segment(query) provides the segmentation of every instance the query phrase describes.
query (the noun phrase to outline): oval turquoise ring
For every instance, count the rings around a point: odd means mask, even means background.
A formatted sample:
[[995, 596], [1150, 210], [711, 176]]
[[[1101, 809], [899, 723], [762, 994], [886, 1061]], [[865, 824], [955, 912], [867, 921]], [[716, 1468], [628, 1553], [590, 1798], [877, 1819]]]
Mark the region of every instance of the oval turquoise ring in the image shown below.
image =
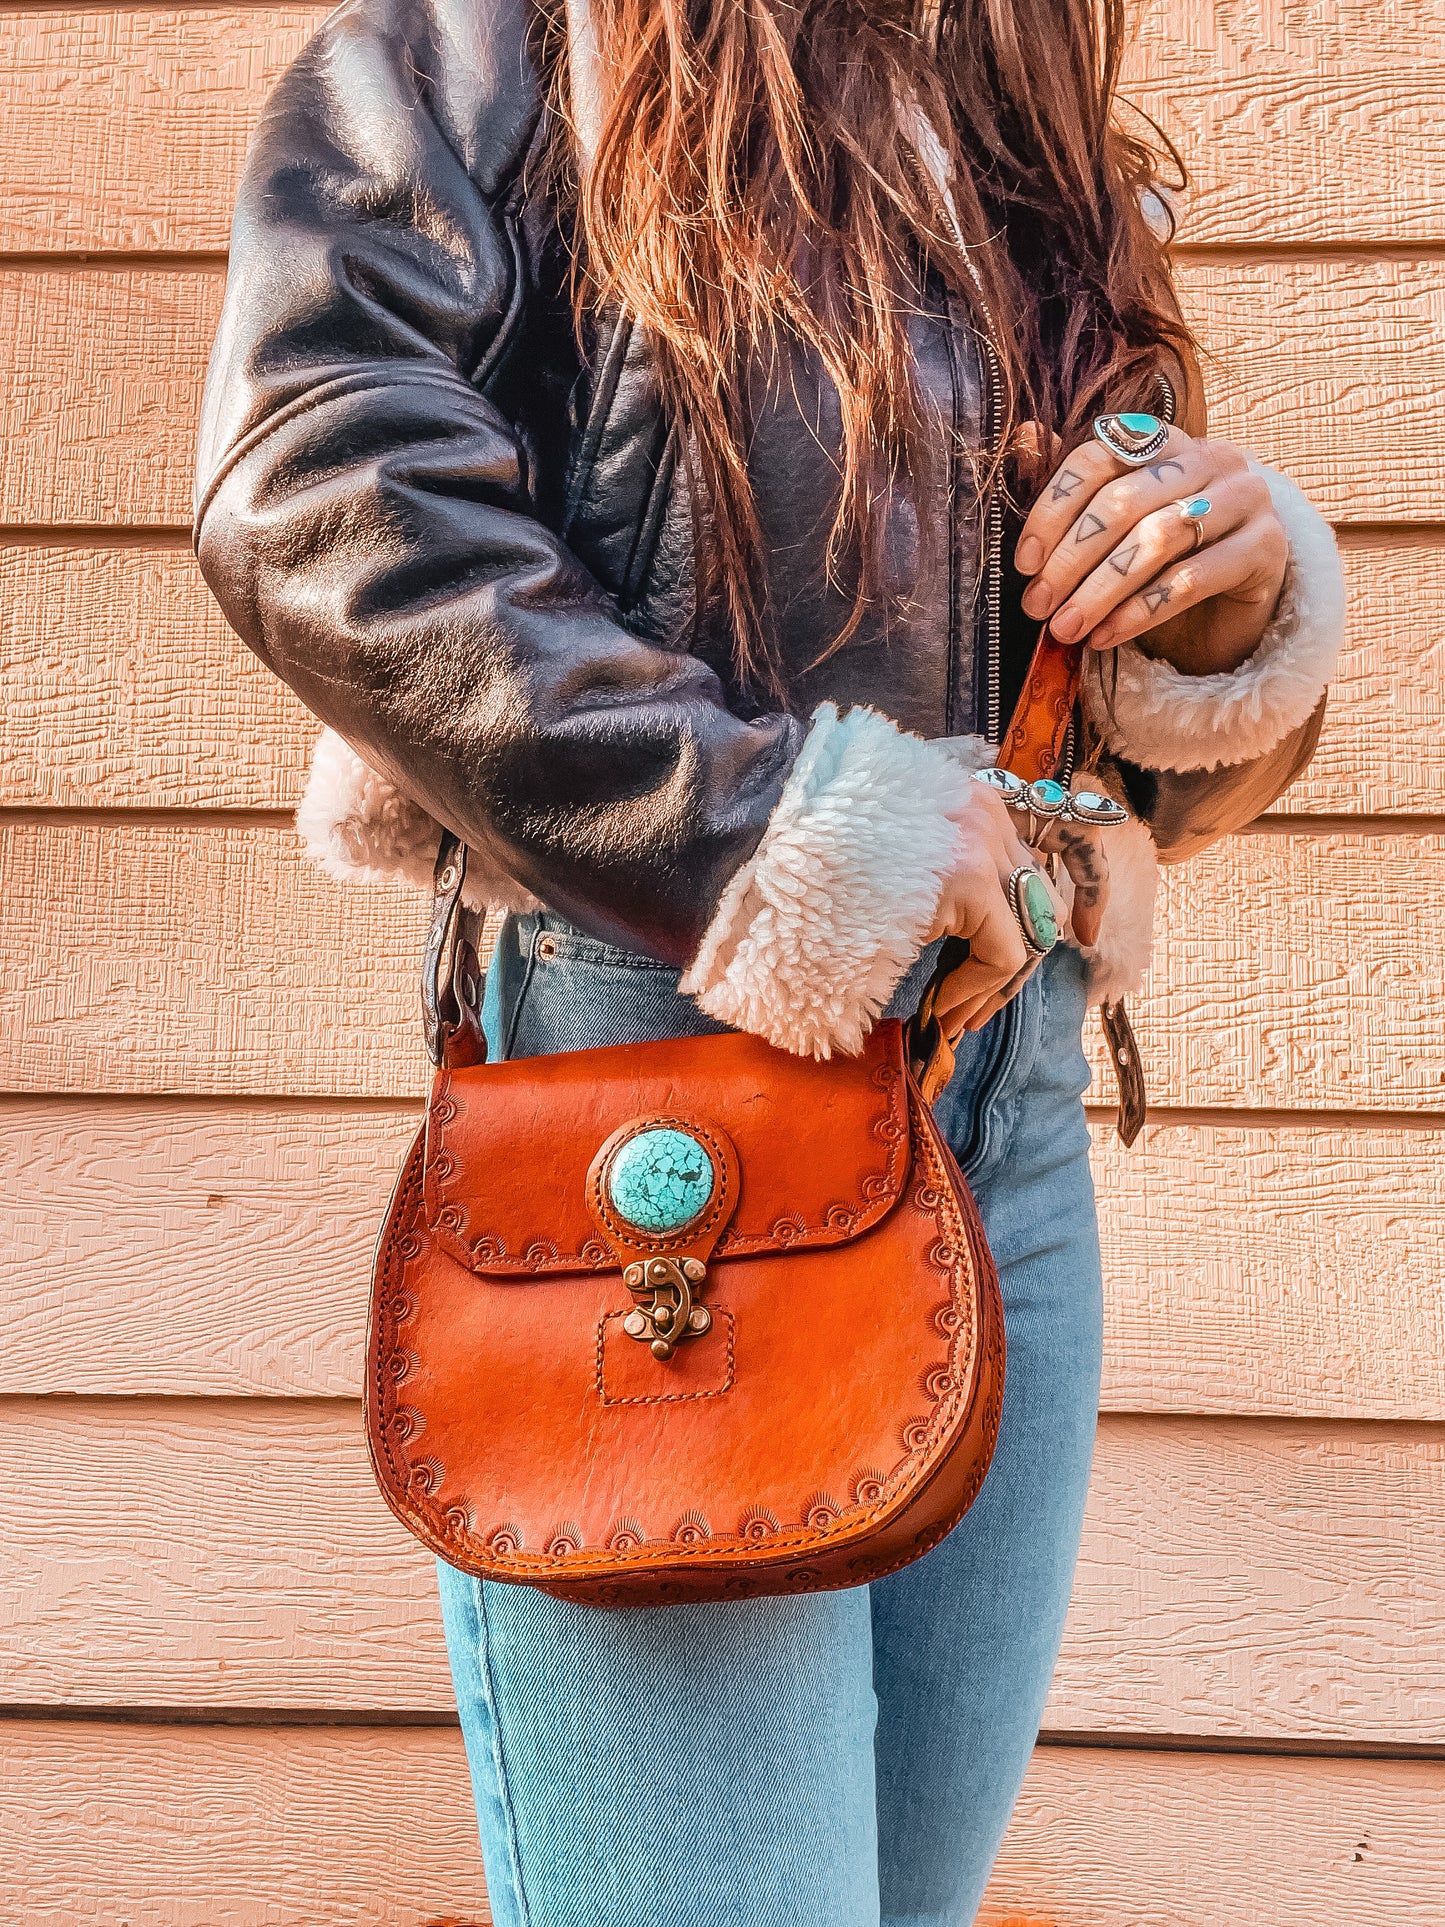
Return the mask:
[[1008, 879], [1007, 894], [1027, 946], [1035, 957], [1045, 956], [1059, 941], [1060, 929], [1052, 897], [1041, 873], [1033, 866], [1023, 865], [1014, 870]]
[[1121, 413], [1102, 416], [1093, 421], [1093, 431], [1096, 437], [1109, 452], [1128, 466], [1142, 466], [1153, 460], [1168, 444], [1169, 427], [1149, 413]]

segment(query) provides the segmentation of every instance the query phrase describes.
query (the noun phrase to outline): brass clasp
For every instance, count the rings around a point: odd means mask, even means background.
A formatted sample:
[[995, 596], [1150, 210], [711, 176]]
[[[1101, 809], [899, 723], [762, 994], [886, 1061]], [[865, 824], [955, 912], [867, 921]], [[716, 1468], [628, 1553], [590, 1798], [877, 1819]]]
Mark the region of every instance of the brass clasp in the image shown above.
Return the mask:
[[654, 1357], [665, 1361], [672, 1356], [677, 1344], [686, 1338], [706, 1334], [713, 1321], [706, 1307], [693, 1302], [693, 1292], [705, 1282], [706, 1267], [702, 1260], [655, 1257], [628, 1265], [623, 1274], [624, 1282], [639, 1302], [623, 1319], [623, 1329], [633, 1338], [649, 1344]]

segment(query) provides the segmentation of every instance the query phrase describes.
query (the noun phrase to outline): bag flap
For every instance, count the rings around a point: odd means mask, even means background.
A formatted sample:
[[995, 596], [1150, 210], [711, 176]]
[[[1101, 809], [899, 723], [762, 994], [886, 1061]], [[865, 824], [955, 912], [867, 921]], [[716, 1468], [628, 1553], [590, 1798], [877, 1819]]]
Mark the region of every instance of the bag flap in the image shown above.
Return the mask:
[[876, 1025], [861, 1056], [820, 1063], [782, 1053], [754, 1037], [734, 1033], [610, 1047], [438, 1072], [428, 1118], [424, 1190], [428, 1228], [447, 1254], [481, 1275], [526, 1276], [606, 1269], [618, 1262], [601, 1238], [587, 1201], [587, 1178], [598, 1152], [616, 1133], [650, 1120], [724, 1134], [736, 1151], [740, 1179], [735, 1211], [715, 1250], [718, 1258], [836, 1245], [856, 1237], [880, 1221], [899, 1199], [911, 1161], [903, 1032], [895, 1020]]

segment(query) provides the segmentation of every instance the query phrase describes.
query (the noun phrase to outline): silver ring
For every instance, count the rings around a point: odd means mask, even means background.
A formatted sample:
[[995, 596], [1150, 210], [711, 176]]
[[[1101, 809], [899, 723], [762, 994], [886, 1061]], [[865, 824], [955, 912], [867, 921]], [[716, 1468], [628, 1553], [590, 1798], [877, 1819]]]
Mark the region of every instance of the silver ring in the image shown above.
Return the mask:
[[1103, 415], [1093, 422], [1093, 431], [1097, 439], [1119, 460], [1129, 466], [1142, 466], [1153, 460], [1166, 446], [1169, 438], [1169, 426], [1150, 413], [1127, 413]]
[[1006, 887], [1008, 899], [1028, 949], [1034, 957], [1046, 956], [1058, 942], [1060, 933], [1056, 911], [1042, 872], [1032, 865], [1021, 865], [1011, 873]]
[[1070, 819], [1089, 826], [1115, 826], [1129, 820], [1130, 812], [1113, 798], [1088, 790], [1078, 790], [1071, 794], [1068, 812]]
[[1204, 523], [1212, 511], [1212, 504], [1208, 497], [1201, 493], [1177, 499], [1171, 506], [1176, 510], [1180, 517], [1191, 529], [1193, 537], [1193, 546], [1190, 553], [1196, 552], [1203, 544], [1206, 538]]

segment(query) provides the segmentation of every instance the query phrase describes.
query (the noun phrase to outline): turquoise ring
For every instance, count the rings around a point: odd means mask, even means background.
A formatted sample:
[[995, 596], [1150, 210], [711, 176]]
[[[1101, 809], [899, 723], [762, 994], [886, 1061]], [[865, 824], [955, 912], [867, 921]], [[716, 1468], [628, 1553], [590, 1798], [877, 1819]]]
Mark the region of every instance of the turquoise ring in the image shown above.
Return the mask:
[[1206, 495], [1198, 494], [1178, 499], [1173, 506], [1183, 522], [1191, 529], [1193, 537], [1193, 554], [1205, 541], [1204, 521], [1212, 511], [1212, 503]]
[[1168, 445], [1169, 427], [1152, 414], [1128, 412], [1101, 416], [1093, 422], [1094, 435], [1110, 453], [1128, 466], [1142, 466], [1153, 460]]
[[1007, 895], [1027, 947], [1034, 957], [1044, 957], [1059, 942], [1060, 930], [1053, 899], [1041, 872], [1029, 864], [1015, 868], [1008, 880]]

